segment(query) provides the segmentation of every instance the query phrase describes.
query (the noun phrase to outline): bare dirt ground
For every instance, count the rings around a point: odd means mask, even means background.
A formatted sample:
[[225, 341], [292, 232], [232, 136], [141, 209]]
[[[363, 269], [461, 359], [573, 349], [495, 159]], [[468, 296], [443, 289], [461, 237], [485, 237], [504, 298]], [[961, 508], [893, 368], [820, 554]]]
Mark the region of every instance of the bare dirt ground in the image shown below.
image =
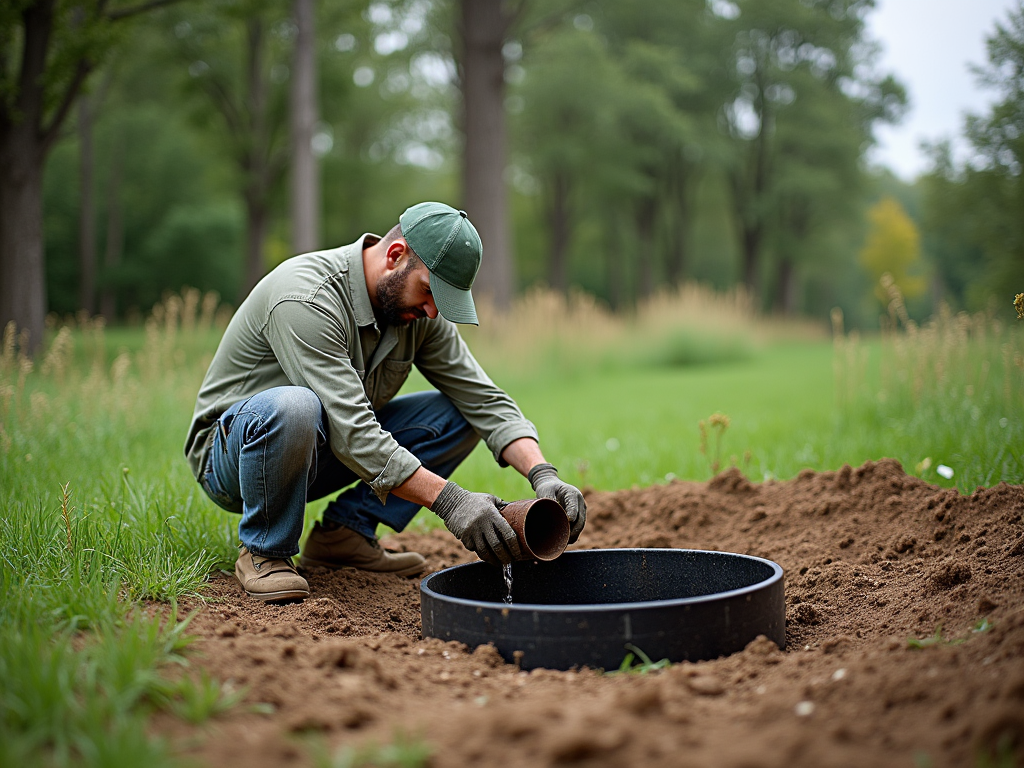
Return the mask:
[[[787, 647], [783, 652], [762, 637], [734, 656], [701, 663], [685, 663], [648, 675], [604, 675], [596, 670], [519, 672], [488, 645], [477, 649], [420, 638], [419, 581], [347, 571], [311, 571], [312, 597], [300, 605], [268, 606], [246, 598], [233, 579], [217, 574], [190, 630], [201, 637], [192, 663], [248, 689], [246, 702], [271, 704], [258, 714], [245, 704], [197, 729], [165, 715], [155, 726], [185, 754], [208, 766], [310, 765], [309, 737], [336, 747], [392, 741], [399, 730], [432, 744], [434, 767], [580, 765], [595, 766], [971, 766], [1024, 764], [1024, 487], [1002, 484], [966, 497], [907, 476], [897, 462], [885, 460], [825, 474], [806, 471], [793, 481], [752, 484], [732, 469], [705, 483], [679, 482], [642, 489], [588, 494], [589, 523], [578, 547], [683, 547], [748, 553], [778, 561], [786, 573]], [[403, 534], [385, 540], [388, 547], [421, 551], [435, 570], [474, 558], [446, 532]], [[934, 638], [938, 630], [943, 640], [914, 649], [908, 638]]]

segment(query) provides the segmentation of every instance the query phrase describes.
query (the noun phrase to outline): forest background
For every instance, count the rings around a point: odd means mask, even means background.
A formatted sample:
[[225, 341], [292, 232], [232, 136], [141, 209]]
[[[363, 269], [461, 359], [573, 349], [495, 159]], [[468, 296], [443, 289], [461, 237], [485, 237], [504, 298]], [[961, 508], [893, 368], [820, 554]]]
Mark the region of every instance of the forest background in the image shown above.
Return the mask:
[[[908, 101], [901, 83], [876, 67], [878, 48], [864, 28], [873, 3], [865, 0], [559, 2], [463, 0], [158, 2], [14, 2], [1, 20], [4, 41], [2, 157], [8, 156], [24, 90], [18, 82], [30, 53], [32, 15], [48, 6], [51, 26], [40, 84], [40, 121], [54, 130], [42, 153], [42, 270], [46, 312], [102, 314], [110, 321], [137, 323], [161, 297], [188, 284], [236, 305], [260, 276], [293, 253], [350, 242], [366, 231], [386, 232], [406, 205], [437, 198], [465, 208], [483, 233], [487, 256], [476, 291], [503, 306], [532, 285], [546, 285], [561, 293], [581, 289], [618, 311], [628, 311], [662, 289], [695, 280], [720, 291], [742, 285], [762, 312], [827, 319], [832, 307], [842, 308], [847, 328], [876, 326], [887, 299], [875, 286], [887, 271], [905, 296], [911, 316], [924, 319], [940, 306], [1011, 314], [1012, 287], [1024, 285], [1024, 137], [1024, 9], [1018, 8], [992, 32], [978, 83], [996, 96], [990, 114], [968, 117], [963, 130], [973, 153], [958, 163], [945, 143], [930, 147], [931, 169], [910, 184], [864, 161], [879, 123], [898, 121]], [[8, 246], [2, 256], [4, 281], [19, 294], [34, 289], [16, 268], [21, 255]], [[3, 318], [33, 329], [4, 298]], [[4, 200], [17, 193], [15, 174], [4, 172]], [[9, 245], [13, 225], [8, 215], [0, 227]]]

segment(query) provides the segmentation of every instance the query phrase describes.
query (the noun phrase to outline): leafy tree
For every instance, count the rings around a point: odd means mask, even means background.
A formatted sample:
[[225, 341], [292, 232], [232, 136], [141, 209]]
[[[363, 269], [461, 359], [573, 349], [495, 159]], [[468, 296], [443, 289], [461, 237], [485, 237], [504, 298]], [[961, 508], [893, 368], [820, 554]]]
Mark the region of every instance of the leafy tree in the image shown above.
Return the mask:
[[166, 28], [173, 63], [181, 74], [180, 82], [192, 108], [194, 118], [206, 126], [213, 124], [227, 156], [234, 162], [238, 188], [246, 210], [246, 233], [243, 278], [240, 296], [244, 296], [266, 272], [265, 243], [271, 223], [272, 198], [287, 166], [287, 75], [294, 31], [284, 6], [264, 0], [216, 0], [191, 11], [167, 13]]
[[637, 149], [624, 132], [622, 115], [637, 105], [627, 79], [596, 34], [570, 28], [550, 32], [543, 41], [536, 43], [531, 64], [516, 95], [523, 100], [522, 116], [515, 124], [521, 165], [541, 184], [541, 215], [548, 242], [547, 279], [552, 288], [568, 291], [570, 245], [578, 219], [587, 215], [588, 208], [601, 205], [601, 198], [631, 193], [646, 182], [636, 173], [633, 157]]
[[697, 187], [710, 167], [722, 161], [726, 149], [717, 126], [725, 46], [703, 0], [681, 0], [671, 3], [648, 0], [629, 4], [603, 3], [596, 13], [599, 31], [607, 37], [613, 58], [620, 62], [635, 97], [622, 113], [630, 142], [636, 149], [637, 170], [646, 181], [632, 202], [641, 295], [650, 293], [662, 272], [669, 283], [680, 283], [687, 275]]
[[17, 0], [0, 4], [0, 326], [12, 321], [29, 332], [31, 345], [37, 346], [42, 338], [47, 303], [46, 298], [42, 198], [44, 162], [57, 141], [65, 121], [88, 76], [114, 48], [120, 38], [114, 26], [119, 22], [172, 0], [151, 0], [134, 4], [108, 2], [104, 0]]
[[946, 295], [954, 304], [976, 309], [985, 308], [992, 304], [1009, 314], [1004, 296], [1015, 292], [1014, 285], [1024, 285], [1024, 163], [1024, 3], [1018, 3], [987, 39], [988, 63], [976, 71], [981, 85], [995, 91], [998, 98], [987, 114], [967, 117], [964, 133], [977, 154], [966, 163], [955, 163], [947, 142], [932, 147], [932, 169], [923, 179], [925, 239]]
[[629, 287], [646, 296], [666, 277], [674, 283], [685, 276], [696, 186], [716, 144], [715, 101], [704, 74], [713, 65], [704, 59], [715, 46], [703, 25], [703, 2], [641, 2], [627, 5], [610, 3], [592, 4], [568, 23], [544, 28], [530, 39], [529, 56], [523, 56], [524, 82], [512, 92], [523, 104], [515, 126], [519, 161], [541, 185], [542, 219], [550, 251], [549, 282], [564, 291], [570, 283], [569, 255], [573, 247], [588, 254], [587, 271], [573, 276], [579, 285], [591, 280], [598, 264], [593, 249], [578, 236], [585, 232], [595, 237], [605, 262], [604, 290], [614, 305], [620, 303]]
[[[196, 134], [184, 118], [153, 97], [148, 101], [135, 90], [137, 83], [121, 81], [113, 85], [95, 130], [98, 247], [104, 258], [98, 276], [103, 315], [109, 320], [146, 311], [167, 290], [179, 290], [184, 284], [218, 292], [228, 301], [234, 300], [241, 276], [241, 249], [245, 217], [228, 184], [217, 176], [224, 174], [221, 157]], [[77, 141], [62, 141], [47, 162], [44, 189], [49, 310], [64, 314], [80, 309], [78, 290], [80, 275], [76, 254], [79, 187], [74, 183], [80, 146]], [[133, 73], [150, 87], [159, 82], [158, 73], [138, 58], [124, 57], [122, 73]]]
[[[881, 119], [897, 119], [905, 102], [904, 90], [890, 77], [875, 78], [863, 75], [873, 50], [864, 43], [864, 15], [872, 6], [871, 0], [785, 0], [771, 4], [748, 0], [740, 0], [734, 4], [722, 4], [722, 24], [733, 40], [733, 85], [724, 108], [725, 122], [736, 149], [729, 170], [736, 224], [742, 253], [743, 284], [756, 293], [761, 290], [764, 257], [774, 238], [780, 244], [797, 239], [811, 217], [808, 207], [816, 200], [815, 188], [824, 182], [807, 161], [804, 142], [819, 143], [813, 135], [836, 127], [850, 147], [845, 156], [858, 156], [870, 139], [870, 124]], [[791, 268], [783, 255], [781, 285], [792, 279], [784, 273]], [[799, 172], [786, 171], [793, 160], [804, 168]], [[797, 118], [798, 113], [815, 118], [811, 124]], [[797, 192], [799, 181], [808, 181], [807, 189]], [[828, 174], [834, 167], [831, 163], [818, 169]], [[842, 130], [841, 120], [857, 130]], [[787, 152], [782, 137], [790, 133]], [[823, 100], [819, 105], [801, 103], [811, 100]], [[826, 154], [835, 156], [834, 146]]]
[[912, 299], [924, 293], [927, 283], [923, 275], [915, 274], [921, 267], [920, 234], [917, 227], [900, 204], [893, 197], [885, 197], [868, 211], [869, 228], [866, 241], [860, 253], [860, 261], [873, 280], [875, 294], [884, 307], [889, 301], [888, 293], [880, 284], [883, 275], [888, 274], [906, 298]]

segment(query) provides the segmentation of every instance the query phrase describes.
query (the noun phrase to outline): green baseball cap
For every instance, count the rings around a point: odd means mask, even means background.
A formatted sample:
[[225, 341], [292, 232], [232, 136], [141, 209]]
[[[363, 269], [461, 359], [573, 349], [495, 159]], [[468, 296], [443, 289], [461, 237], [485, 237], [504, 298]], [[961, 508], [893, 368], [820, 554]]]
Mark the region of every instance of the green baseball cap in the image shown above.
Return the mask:
[[430, 274], [430, 287], [439, 313], [450, 322], [479, 325], [474, 302], [470, 290], [480, 267], [483, 248], [479, 235], [466, 213], [439, 202], [423, 202], [409, 208], [399, 217], [402, 235], [415, 253], [426, 265]]

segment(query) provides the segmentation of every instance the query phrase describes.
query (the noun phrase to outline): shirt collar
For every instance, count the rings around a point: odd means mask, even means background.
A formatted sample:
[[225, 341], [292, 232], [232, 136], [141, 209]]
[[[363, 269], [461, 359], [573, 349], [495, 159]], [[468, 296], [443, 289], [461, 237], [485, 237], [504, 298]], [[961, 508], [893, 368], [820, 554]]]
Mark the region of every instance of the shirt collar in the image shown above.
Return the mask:
[[362, 255], [365, 242], [369, 237], [372, 243], [380, 240], [380, 236], [370, 233], [366, 233], [350, 246], [348, 261], [351, 289], [355, 319], [359, 326], [376, 326], [376, 321], [366, 284]]

